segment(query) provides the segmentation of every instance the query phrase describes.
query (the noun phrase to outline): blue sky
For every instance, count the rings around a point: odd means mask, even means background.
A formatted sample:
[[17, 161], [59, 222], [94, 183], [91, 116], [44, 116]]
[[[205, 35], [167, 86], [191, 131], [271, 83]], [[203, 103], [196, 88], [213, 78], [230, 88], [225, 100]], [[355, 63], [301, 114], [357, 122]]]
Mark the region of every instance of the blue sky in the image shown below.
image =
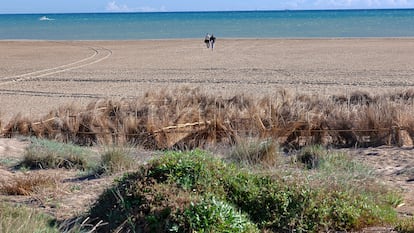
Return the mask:
[[5, 0], [0, 5], [0, 13], [57, 13], [80, 12], [142, 12], [165, 11], [214, 11], [237, 10], [283, 10], [288, 9], [292, 10], [305, 9], [368, 9], [391, 8], [414, 8], [414, 0], [209, 0], [205, 1], [197, 0], [36, 0]]

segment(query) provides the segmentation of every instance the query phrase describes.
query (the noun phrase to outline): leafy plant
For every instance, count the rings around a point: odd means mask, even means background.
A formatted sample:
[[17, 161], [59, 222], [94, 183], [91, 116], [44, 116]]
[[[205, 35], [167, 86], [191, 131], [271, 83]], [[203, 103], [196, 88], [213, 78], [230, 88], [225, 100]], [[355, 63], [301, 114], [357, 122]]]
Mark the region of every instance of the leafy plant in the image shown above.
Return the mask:
[[226, 232], [230, 233], [232, 232], [236, 233], [247, 232], [259, 232], [256, 226], [252, 223], [250, 221], [247, 216], [244, 215], [228, 203], [224, 201], [220, 201], [213, 197], [209, 198], [205, 198], [197, 203], [193, 203], [185, 210], [183, 214], [188, 222], [189, 226], [192, 231], [200, 232]]

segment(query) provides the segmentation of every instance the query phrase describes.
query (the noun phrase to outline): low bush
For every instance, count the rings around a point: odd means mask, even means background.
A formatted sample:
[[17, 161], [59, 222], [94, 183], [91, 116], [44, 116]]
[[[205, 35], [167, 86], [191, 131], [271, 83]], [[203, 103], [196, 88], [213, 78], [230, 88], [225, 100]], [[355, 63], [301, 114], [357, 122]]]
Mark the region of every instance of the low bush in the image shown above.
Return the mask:
[[[232, 225], [243, 221], [245, 232], [257, 231], [256, 226], [263, 231], [286, 232], [348, 231], [378, 224], [389, 224], [397, 218], [387, 195], [389, 191], [380, 189], [365, 189], [361, 192], [339, 185], [325, 185], [314, 177], [308, 179], [292, 178], [276, 175], [257, 174], [226, 163], [203, 152], [198, 150], [184, 153], [171, 152], [141, 168], [136, 172], [127, 174], [117, 182], [115, 186], [104, 193], [90, 211], [90, 217], [109, 224], [100, 228], [100, 232], [109, 232], [114, 230], [144, 232], [231, 232]], [[233, 219], [235, 222], [221, 222], [224, 215], [226, 219]]]

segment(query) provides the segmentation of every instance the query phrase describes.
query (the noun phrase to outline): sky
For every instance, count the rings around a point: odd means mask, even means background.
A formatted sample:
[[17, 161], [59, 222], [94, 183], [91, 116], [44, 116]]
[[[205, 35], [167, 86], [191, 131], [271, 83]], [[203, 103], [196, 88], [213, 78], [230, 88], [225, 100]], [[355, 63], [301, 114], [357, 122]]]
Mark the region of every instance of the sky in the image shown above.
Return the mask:
[[5, 0], [0, 3], [0, 14], [9, 13], [63, 13], [98, 12], [153, 12], [198, 11], [218, 11], [241, 10], [302, 10], [325, 9], [377, 9], [400, 8], [414, 8], [414, 0], [209, 0], [205, 1], [197, 0], [35, 0]]

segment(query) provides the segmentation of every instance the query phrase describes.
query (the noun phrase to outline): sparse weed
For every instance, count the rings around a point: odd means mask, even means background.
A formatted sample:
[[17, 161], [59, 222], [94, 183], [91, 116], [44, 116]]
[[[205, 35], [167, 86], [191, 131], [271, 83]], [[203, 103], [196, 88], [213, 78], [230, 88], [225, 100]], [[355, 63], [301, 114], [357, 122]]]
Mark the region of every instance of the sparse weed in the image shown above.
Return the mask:
[[344, 153], [338, 152], [329, 152], [325, 150], [324, 153], [323, 150], [319, 152], [324, 155], [319, 161], [319, 163], [317, 175], [324, 176], [328, 180], [329, 176], [334, 177], [339, 181], [348, 182], [352, 180], [356, 181], [357, 180], [364, 182], [368, 180], [372, 182], [375, 177], [374, 170], [362, 163], [358, 162], [354, 160], [348, 155]]

